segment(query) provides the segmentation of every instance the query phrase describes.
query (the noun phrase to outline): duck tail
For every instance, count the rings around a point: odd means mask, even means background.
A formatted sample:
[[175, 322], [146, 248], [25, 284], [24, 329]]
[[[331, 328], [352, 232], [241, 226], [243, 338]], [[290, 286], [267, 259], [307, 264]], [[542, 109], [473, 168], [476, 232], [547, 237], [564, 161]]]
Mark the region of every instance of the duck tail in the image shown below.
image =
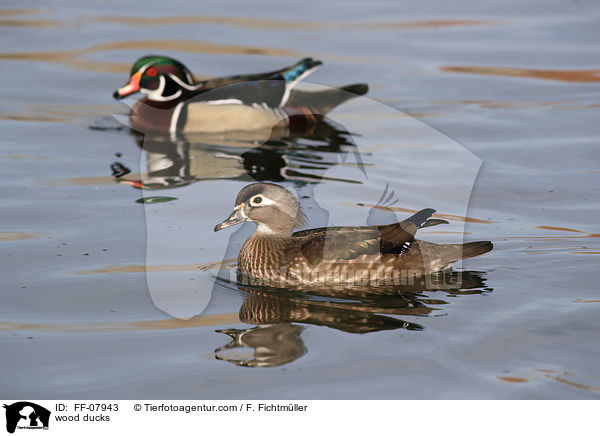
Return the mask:
[[492, 242], [488, 241], [479, 241], [467, 243], [462, 245], [462, 259], [468, 258], [475, 257], [488, 252], [492, 250], [493, 246]]
[[336, 88], [319, 91], [310, 91], [292, 90], [288, 100], [285, 104], [285, 108], [307, 108], [312, 114], [323, 116], [339, 105], [355, 97], [365, 95], [368, 91], [368, 85], [363, 83], [348, 85], [340, 88]]
[[342, 91], [352, 94], [354, 94], [348, 98], [352, 98], [355, 96], [360, 96], [364, 95], [368, 92], [369, 88], [369, 86], [365, 83], [359, 83], [357, 84], [348, 85], [338, 88]]
[[454, 263], [463, 259], [475, 257], [493, 250], [493, 244], [489, 241], [483, 241], [471, 242], [463, 244], [437, 244], [428, 242], [421, 240], [414, 240], [412, 249], [407, 252], [409, 254], [417, 247], [415, 253], [419, 252], [422, 257], [423, 267], [426, 274], [446, 269]]
[[440, 264], [446, 266], [463, 259], [475, 257], [488, 252], [492, 250], [493, 244], [489, 241], [480, 241], [461, 244], [442, 244], [440, 245], [428, 243], [424, 243], [424, 241], [419, 241], [424, 254], [431, 259], [438, 259]]

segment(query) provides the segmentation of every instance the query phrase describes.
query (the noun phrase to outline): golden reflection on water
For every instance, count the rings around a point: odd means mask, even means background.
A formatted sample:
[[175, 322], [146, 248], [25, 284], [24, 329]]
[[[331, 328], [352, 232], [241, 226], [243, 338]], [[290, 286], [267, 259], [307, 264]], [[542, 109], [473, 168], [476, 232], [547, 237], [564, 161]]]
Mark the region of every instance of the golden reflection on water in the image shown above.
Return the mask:
[[[81, 186], [108, 185], [115, 184], [115, 180], [113, 176], [91, 176], [87, 177], [80, 177], [66, 178], [54, 180], [46, 181], [43, 184], [46, 186], [62, 186], [66, 185]], [[140, 178], [141, 174], [133, 173], [129, 177], [136, 177]]]
[[545, 230], [549, 230], [562, 231], [568, 232], [587, 233], [580, 230], [569, 228], [564, 227], [546, 226], [536, 226], [536, 228]]
[[291, 50], [235, 45], [219, 44], [199, 41], [185, 40], [174, 40], [162, 39], [156, 40], [121, 41], [93, 45], [86, 48], [70, 50], [34, 52], [18, 52], [0, 53], [0, 59], [11, 60], [23, 60], [54, 63], [63, 63], [77, 69], [99, 72], [118, 73], [130, 73], [131, 63], [124, 63], [110, 62], [105, 60], [97, 61], [78, 59], [80, 57], [98, 52], [121, 50], [171, 51], [213, 54], [249, 54], [270, 56], [303, 57], [300, 53]]
[[572, 381], [560, 376], [554, 376], [546, 374], [545, 377], [551, 379], [555, 381], [569, 385], [576, 388], [593, 391], [600, 391], [600, 387], [591, 386], [587, 384], [579, 383]]
[[47, 104], [28, 104], [22, 106], [26, 110], [18, 112], [0, 112], [0, 119], [22, 121], [47, 122], [73, 122], [83, 118], [87, 118], [93, 116], [101, 117], [109, 113], [114, 113], [122, 110], [122, 106], [118, 105], [69, 105]]
[[75, 272], [80, 275], [105, 274], [137, 273], [142, 272], [162, 272], [185, 271], [193, 271], [195, 270], [204, 272], [218, 269], [225, 270], [235, 268], [237, 260], [237, 258], [233, 258], [220, 261], [209, 262], [198, 264], [168, 265], [126, 265], [101, 268], [90, 270], [84, 270]]
[[39, 27], [37, 28], [44, 27], [48, 28], [51, 27], [60, 27], [62, 23], [56, 20], [30, 20], [4, 19], [0, 19], [0, 26], [25, 27]]
[[[581, 230], [565, 227], [538, 225], [535, 229], [572, 233], [576, 233], [576, 235], [546, 236], [525, 236], [503, 237], [507, 239], [522, 239], [533, 242], [550, 241], [562, 241], [574, 239], [591, 238], [596, 238], [600, 237], [600, 234], [588, 233]], [[600, 254], [600, 251], [590, 251], [598, 248], [578, 245], [564, 246], [545, 246], [543, 247], [536, 243], [535, 247], [528, 247], [525, 252], [527, 254], [555, 254], [559, 252], [565, 252], [569, 254]]]
[[518, 377], [514, 376], [497, 376], [498, 379], [506, 382], [515, 383], [525, 383], [539, 379], [541, 377], [561, 383], [580, 389], [591, 391], [600, 391], [600, 387], [584, 383], [571, 380], [570, 378], [585, 378], [589, 379], [593, 377], [578, 375], [567, 371], [559, 372], [554, 370], [540, 369], [536, 369], [528, 375], [522, 375]]
[[113, 16], [107, 16], [96, 18], [97, 21], [123, 24], [137, 26], [155, 26], [170, 25], [193, 24], [211, 24], [228, 25], [236, 27], [255, 29], [276, 30], [315, 30], [321, 27], [320, 23], [296, 21], [267, 19], [258, 19], [238, 17], [214, 16], [187, 15], [183, 16], [157, 17]]
[[189, 264], [185, 265], [148, 265], [150, 266], [142, 265], [126, 265], [88, 270], [77, 271], [77, 274], [82, 275], [105, 274], [137, 273], [142, 272], [162, 272], [185, 271], [190, 271], [197, 270], [200, 266], [197, 264]]
[[52, 158], [50, 156], [40, 155], [29, 155], [25, 154], [23, 155], [10, 155], [0, 156], [0, 159], [15, 160], [48, 160]]
[[431, 28], [454, 27], [484, 25], [491, 25], [496, 23], [492, 21], [461, 19], [436, 19], [432, 20], [427, 20], [404, 22], [406, 21], [390, 21], [366, 23], [356, 23], [359, 27], [363, 24], [366, 28], [377, 29], [399, 29], [422, 28]]
[[537, 108], [546, 108], [552, 110], [562, 110], [585, 109], [600, 107], [600, 104], [583, 104], [577, 101], [504, 101], [482, 100], [445, 100], [438, 103], [442, 104], [455, 103], [467, 105], [476, 105], [481, 108], [490, 109], [504, 109]]
[[[600, 238], [600, 233], [590, 233], [580, 230], [569, 228], [564, 227], [548, 226], [542, 225], [544, 226], [536, 226], [535, 228], [543, 230], [547, 230], [565, 232], [569, 232], [578, 233], [578, 235], [571, 235], [549, 236], [505, 236], [502, 238], [509, 239], [523, 239], [531, 241], [558, 241], [566, 239], [594, 238]], [[577, 248], [586, 248], [584, 247], [570, 247], [574, 249]], [[584, 253], [590, 253], [589, 251]]]
[[[187, 15], [170, 17], [108, 16], [97, 17], [89, 16], [78, 17], [78, 22], [108, 22], [130, 26], [153, 26], [197, 24], [216, 24], [248, 29], [287, 31], [300, 30], [300, 31], [325, 30], [339, 31], [349, 28], [358, 30], [383, 29], [415, 29], [483, 25], [493, 23], [488, 21], [461, 19], [439, 19], [415, 21], [340, 21], [333, 22], [317, 21], [301, 21], [218, 16]], [[122, 50], [171, 51], [217, 54], [248, 54], [289, 57], [304, 57], [302, 53], [286, 49], [220, 44], [199, 41], [158, 39], [156, 40], [120, 41], [94, 45], [83, 49], [53, 51], [0, 53], [0, 59], [63, 63], [80, 70], [111, 73], [128, 73], [131, 67], [129, 63], [110, 62], [106, 60], [98, 61], [81, 59], [83, 56], [101, 51]], [[0, 26], [39, 27], [64, 27], [73, 25], [72, 21], [60, 21], [52, 19], [11, 19], [0, 19]], [[41, 9], [8, 9], [0, 12], [0, 16], [29, 15], [38, 15], [48, 11]], [[363, 57], [357, 58], [319, 54], [330, 59], [346, 60], [357, 63], [364, 62], [373, 62]]]
[[[450, 214], [436, 213], [431, 216], [438, 218], [454, 221], [490, 224], [494, 223], [494, 221], [456, 215]], [[352, 204], [354, 203], [343, 203], [344, 205], [349, 206], [355, 206], [372, 208], [379, 209], [386, 211], [393, 210], [391, 211], [398, 212], [409, 213], [413, 214], [418, 212], [418, 210], [406, 208], [390, 206], [384, 206], [372, 204], [364, 203]]]
[[315, 30], [336, 30], [352, 28], [356, 30], [367, 29], [401, 29], [424, 28], [434, 28], [479, 25], [491, 24], [490, 21], [460, 19], [447, 19], [412, 21], [338, 21], [334, 22], [300, 21], [239, 17], [217, 16], [185, 15], [187, 16], [154, 17], [110, 16], [99, 17], [97, 21], [117, 23], [138, 26], [151, 26], [193, 24], [209, 24], [226, 25], [234, 27], [264, 30], [306, 31]]
[[188, 52], [214, 54], [250, 54], [276, 56], [301, 57], [303, 56], [296, 51], [284, 49], [268, 48], [239, 45], [220, 44], [202, 41], [158, 39], [157, 40], [120, 41], [94, 45], [88, 51], [134, 50], [142, 49], [147, 50], [181, 51]]
[[0, 119], [8, 120], [13, 121], [40, 122], [67, 122], [72, 121], [67, 118], [63, 118], [42, 116], [31, 114], [16, 114], [0, 113]]
[[18, 232], [4, 231], [0, 231], [0, 241], [11, 241], [36, 238], [41, 237], [41, 233], [31, 232]]
[[173, 318], [169, 319], [126, 322], [105, 322], [87, 323], [45, 324], [13, 322], [0, 322], [0, 331], [30, 331], [53, 332], [73, 333], [77, 334], [82, 333], [96, 333], [136, 331], [155, 330], [171, 330], [210, 326], [216, 326], [236, 323], [240, 323], [238, 313], [223, 313], [219, 314], [214, 314], [197, 316], [187, 320], [182, 320]]
[[525, 383], [529, 381], [528, 379], [517, 377], [502, 376], [497, 378], [501, 379], [500, 380], [508, 382], [517, 383]]
[[[200, 15], [177, 15], [179, 16], [156, 17], [122, 16], [102, 16], [98, 17], [86, 16], [78, 17], [80, 22], [107, 22], [132, 26], [153, 26], [199, 24], [208, 24], [225, 25], [240, 28], [260, 30], [283, 30], [287, 31], [336, 30], [351, 28], [356, 30], [369, 29], [392, 29], [435, 28], [494, 24], [493, 21], [465, 19], [439, 19], [408, 21], [393, 20], [381, 21], [308, 21], [222, 16]], [[54, 20], [6, 20], [6, 26], [19, 26], [30, 25], [40, 27], [54, 27], [62, 25], [70, 25], [70, 22]], [[24, 8], [20, 9], [8, 9], [0, 11], [0, 16], [27, 15], [39, 15], [49, 10], [37, 8]]]
[[590, 70], [550, 70], [532, 69], [508, 67], [462, 66], [446, 66], [441, 68], [441, 71], [459, 73], [469, 73], [487, 75], [495, 75], [515, 77], [523, 77], [557, 81], [576, 82], [600, 82], [600, 70], [596, 69]]
[[38, 14], [44, 11], [43, 9], [37, 8], [22, 8], [18, 9], [4, 9], [0, 10], [0, 16], [21, 15], [34, 14]]

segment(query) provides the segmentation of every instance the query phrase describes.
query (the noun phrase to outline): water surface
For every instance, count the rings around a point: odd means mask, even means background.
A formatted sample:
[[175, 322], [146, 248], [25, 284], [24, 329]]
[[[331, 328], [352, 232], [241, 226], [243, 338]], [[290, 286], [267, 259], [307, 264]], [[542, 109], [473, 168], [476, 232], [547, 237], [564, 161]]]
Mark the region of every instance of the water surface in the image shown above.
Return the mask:
[[[599, 7], [593, 2], [423, 4], [395, 2], [273, 5], [239, 2], [231, 6], [150, 1], [119, 4], [63, 2], [58, 6], [30, 1], [4, 3], [0, 15], [4, 43], [0, 51], [6, 85], [0, 92], [0, 164], [2, 168], [0, 238], [3, 273], [0, 311], [2, 372], [0, 391], [6, 398], [428, 398], [569, 399], [598, 398], [600, 390], [599, 295], [595, 276], [600, 251], [598, 223], [600, 70]], [[418, 282], [394, 295], [343, 295], [270, 292], [236, 285], [230, 269], [213, 285], [217, 269], [197, 267], [233, 258], [252, 227], [214, 234], [211, 228], [226, 217], [240, 188], [252, 180], [273, 180], [297, 192], [314, 226], [364, 223], [388, 183], [399, 200], [392, 210], [400, 219], [423, 207], [433, 207], [451, 224], [425, 230], [421, 238], [436, 242], [493, 240], [494, 252], [465, 262], [451, 277], [462, 279], [459, 287], [439, 290]], [[207, 141], [191, 138], [169, 147], [142, 143], [111, 115], [127, 113], [127, 107], [110, 97], [125, 82], [132, 62], [147, 53], [164, 53], [181, 60], [200, 77], [276, 69], [309, 55], [325, 62], [310, 78], [311, 83], [329, 86], [367, 82], [372, 100], [350, 102], [331, 113], [332, 121], [311, 137], [283, 138], [265, 144]], [[198, 294], [197, 306], [204, 304], [209, 287], [210, 302], [202, 314], [177, 300]], [[147, 243], [163, 244], [171, 233], [174, 243], [147, 258]], [[159, 283], [167, 292], [152, 294], [153, 283]], [[166, 200], [139, 203], [144, 196]], [[473, 178], [472, 191], [459, 188]], [[167, 221], [146, 218], [155, 212]]]

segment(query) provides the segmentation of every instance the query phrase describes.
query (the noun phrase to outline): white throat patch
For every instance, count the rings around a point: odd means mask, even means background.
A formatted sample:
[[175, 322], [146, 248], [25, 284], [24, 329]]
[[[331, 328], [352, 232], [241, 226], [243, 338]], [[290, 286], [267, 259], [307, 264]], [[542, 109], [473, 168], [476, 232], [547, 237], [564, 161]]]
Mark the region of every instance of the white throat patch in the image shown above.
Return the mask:
[[141, 88], [140, 91], [146, 95], [147, 95], [150, 100], [157, 101], [169, 101], [173, 100], [177, 98], [182, 94], [182, 90], [180, 89], [172, 95], [166, 97], [162, 95], [166, 84], [166, 80], [164, 76], [159, 76], [159, 87], [154, 90], [150, 90], [145, 88]]
[[256, 222], [257, 226], [257, 228], [256, 233], [264, 235], [273, 234], [277, 233], [275, 232], [269, 227], [265, 224], [264, 223]]

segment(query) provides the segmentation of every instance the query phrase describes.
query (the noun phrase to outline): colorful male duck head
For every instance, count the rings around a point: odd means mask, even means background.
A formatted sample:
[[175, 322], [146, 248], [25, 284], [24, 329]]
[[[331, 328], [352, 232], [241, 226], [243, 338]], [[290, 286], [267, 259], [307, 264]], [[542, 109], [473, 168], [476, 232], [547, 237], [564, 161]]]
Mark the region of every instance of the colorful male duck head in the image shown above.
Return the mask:
[[116, 99], [120, 99], [138, 92], [145, 94], [148, 99], [152, 101], [172, 101], [178, 99], [186, 89], [189, 89], [194, 86], [194, 79], [191, 73], [183, 64], [176, 60], [168, 57], [151, 55], [153, 56], [144, 56], [137, 61], [132, 68], [129, 81], [126, 85], [118, 89], [113, 95]]

